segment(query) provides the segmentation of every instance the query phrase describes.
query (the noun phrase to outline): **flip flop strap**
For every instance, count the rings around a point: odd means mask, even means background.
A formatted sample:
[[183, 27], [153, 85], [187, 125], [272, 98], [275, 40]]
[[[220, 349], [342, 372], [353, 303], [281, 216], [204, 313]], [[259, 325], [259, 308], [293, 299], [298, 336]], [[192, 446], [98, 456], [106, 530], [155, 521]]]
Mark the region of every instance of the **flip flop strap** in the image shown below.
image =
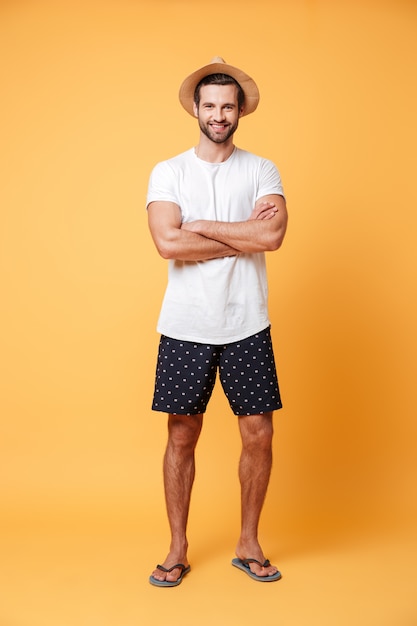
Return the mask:
[[170, 573], [172, 571], [177, 568], [181, 569], [182, 573], [186, 568], [187, 567], [183, 564], [179, 563], [175, 565], [168, 569], [158, 564], [156, 567], [158, 569], [166, 573]]
[[270, 561], [267, 559], [262, 563], [259, 561], [255, 559], [250, 558], [248, 559], [243, 559], [242, 562], [244, 565], [249, 566], [250, 563], [255, 563], [259, 565], [261, 567], [269, 567], [270, 565]]

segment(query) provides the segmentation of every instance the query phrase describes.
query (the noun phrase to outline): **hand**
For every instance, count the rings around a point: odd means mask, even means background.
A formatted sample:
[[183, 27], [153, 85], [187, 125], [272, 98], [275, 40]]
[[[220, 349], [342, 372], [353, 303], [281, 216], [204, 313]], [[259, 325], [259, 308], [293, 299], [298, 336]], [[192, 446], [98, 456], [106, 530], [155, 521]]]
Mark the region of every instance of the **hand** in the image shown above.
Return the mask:
[[265, 201], [259, 205], [254, 208], [248, 221], [253, 220], [267, 220], [272, 218], [277, 214], [278, 210], [274, 203]]
[[186, 230], [190, 232], [194, 232], [198, 233], [198, 220], [194, 220], [196, 221], [188, 222], [184, 222], [181, 224], [181, 228], [182, 230]]

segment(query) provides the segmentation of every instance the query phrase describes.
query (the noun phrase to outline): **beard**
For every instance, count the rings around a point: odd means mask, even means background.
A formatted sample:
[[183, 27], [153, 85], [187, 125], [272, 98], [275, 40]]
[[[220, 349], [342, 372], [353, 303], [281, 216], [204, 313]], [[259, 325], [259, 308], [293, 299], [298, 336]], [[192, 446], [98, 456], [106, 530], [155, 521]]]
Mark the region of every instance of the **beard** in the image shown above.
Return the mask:
[[223, 133], [215, 133], [211, 128], [210, 124], [204, 124], [199, 118], [199, 126], [204, 135], [209, 139], [215, 143], [220, 144], [225, 143], [229, 138], [233, 136], [235, 132], [238, 127], [238, 120], [233, 124], [227, 127]]

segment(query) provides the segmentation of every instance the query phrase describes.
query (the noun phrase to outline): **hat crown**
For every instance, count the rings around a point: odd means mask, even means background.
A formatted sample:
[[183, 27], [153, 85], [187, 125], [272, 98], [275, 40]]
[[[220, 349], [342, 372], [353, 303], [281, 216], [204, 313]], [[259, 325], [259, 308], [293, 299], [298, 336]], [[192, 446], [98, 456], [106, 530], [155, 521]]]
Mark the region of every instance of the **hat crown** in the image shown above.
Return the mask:
[[211, 63], [221, 63], [225, 64], [226, 63], [224, 59], [222, 57], [218, 56], [214, 57], [213, 58], [210, 62]]

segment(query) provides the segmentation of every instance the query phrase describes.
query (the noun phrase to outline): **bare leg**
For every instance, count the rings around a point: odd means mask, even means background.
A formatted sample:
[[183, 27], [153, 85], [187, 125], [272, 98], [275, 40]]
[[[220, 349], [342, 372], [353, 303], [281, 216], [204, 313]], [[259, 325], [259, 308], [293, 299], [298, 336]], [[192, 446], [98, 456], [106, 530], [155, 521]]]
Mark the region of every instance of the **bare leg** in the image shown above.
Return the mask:
[[[188, 416], [174, 415], [168, 414], [168, 441], [163, 464], [164, 475], [165, 497], [168, 517], [171, 533], [171, 541], [170, 550], [165, 560], [161, 565], [167, 569], [178, 563], [188, 566], [187, 552], [188, 544], [186, 533], [190, 502], [191, 492], [195, 474], [195, 448], [202, 428], [203, 415]], [[157, 568], [151, 575], [158, 580], [176, 581], [181, 574], [178, 568], [169, 573], [165, 573]]]
[[[239, 475], [241, 487], [241, 534], [236, 550], [238, 558], [243, 559], [252, 558], [264, 563], [265, 557], [258, 540], [258, 529], [260, 517], [266, 494], [272, 466], [272, 441], [273, 433], [272, 412], [259, 415], [243, 416], [239, 418], [239, 424], [242, 441], [242, 450], [239, 467]], [[278, 570], [273, 566], [263, 568], [253, 563], [249, 565], [253, 572], [259, 576], [271, 576]]]

